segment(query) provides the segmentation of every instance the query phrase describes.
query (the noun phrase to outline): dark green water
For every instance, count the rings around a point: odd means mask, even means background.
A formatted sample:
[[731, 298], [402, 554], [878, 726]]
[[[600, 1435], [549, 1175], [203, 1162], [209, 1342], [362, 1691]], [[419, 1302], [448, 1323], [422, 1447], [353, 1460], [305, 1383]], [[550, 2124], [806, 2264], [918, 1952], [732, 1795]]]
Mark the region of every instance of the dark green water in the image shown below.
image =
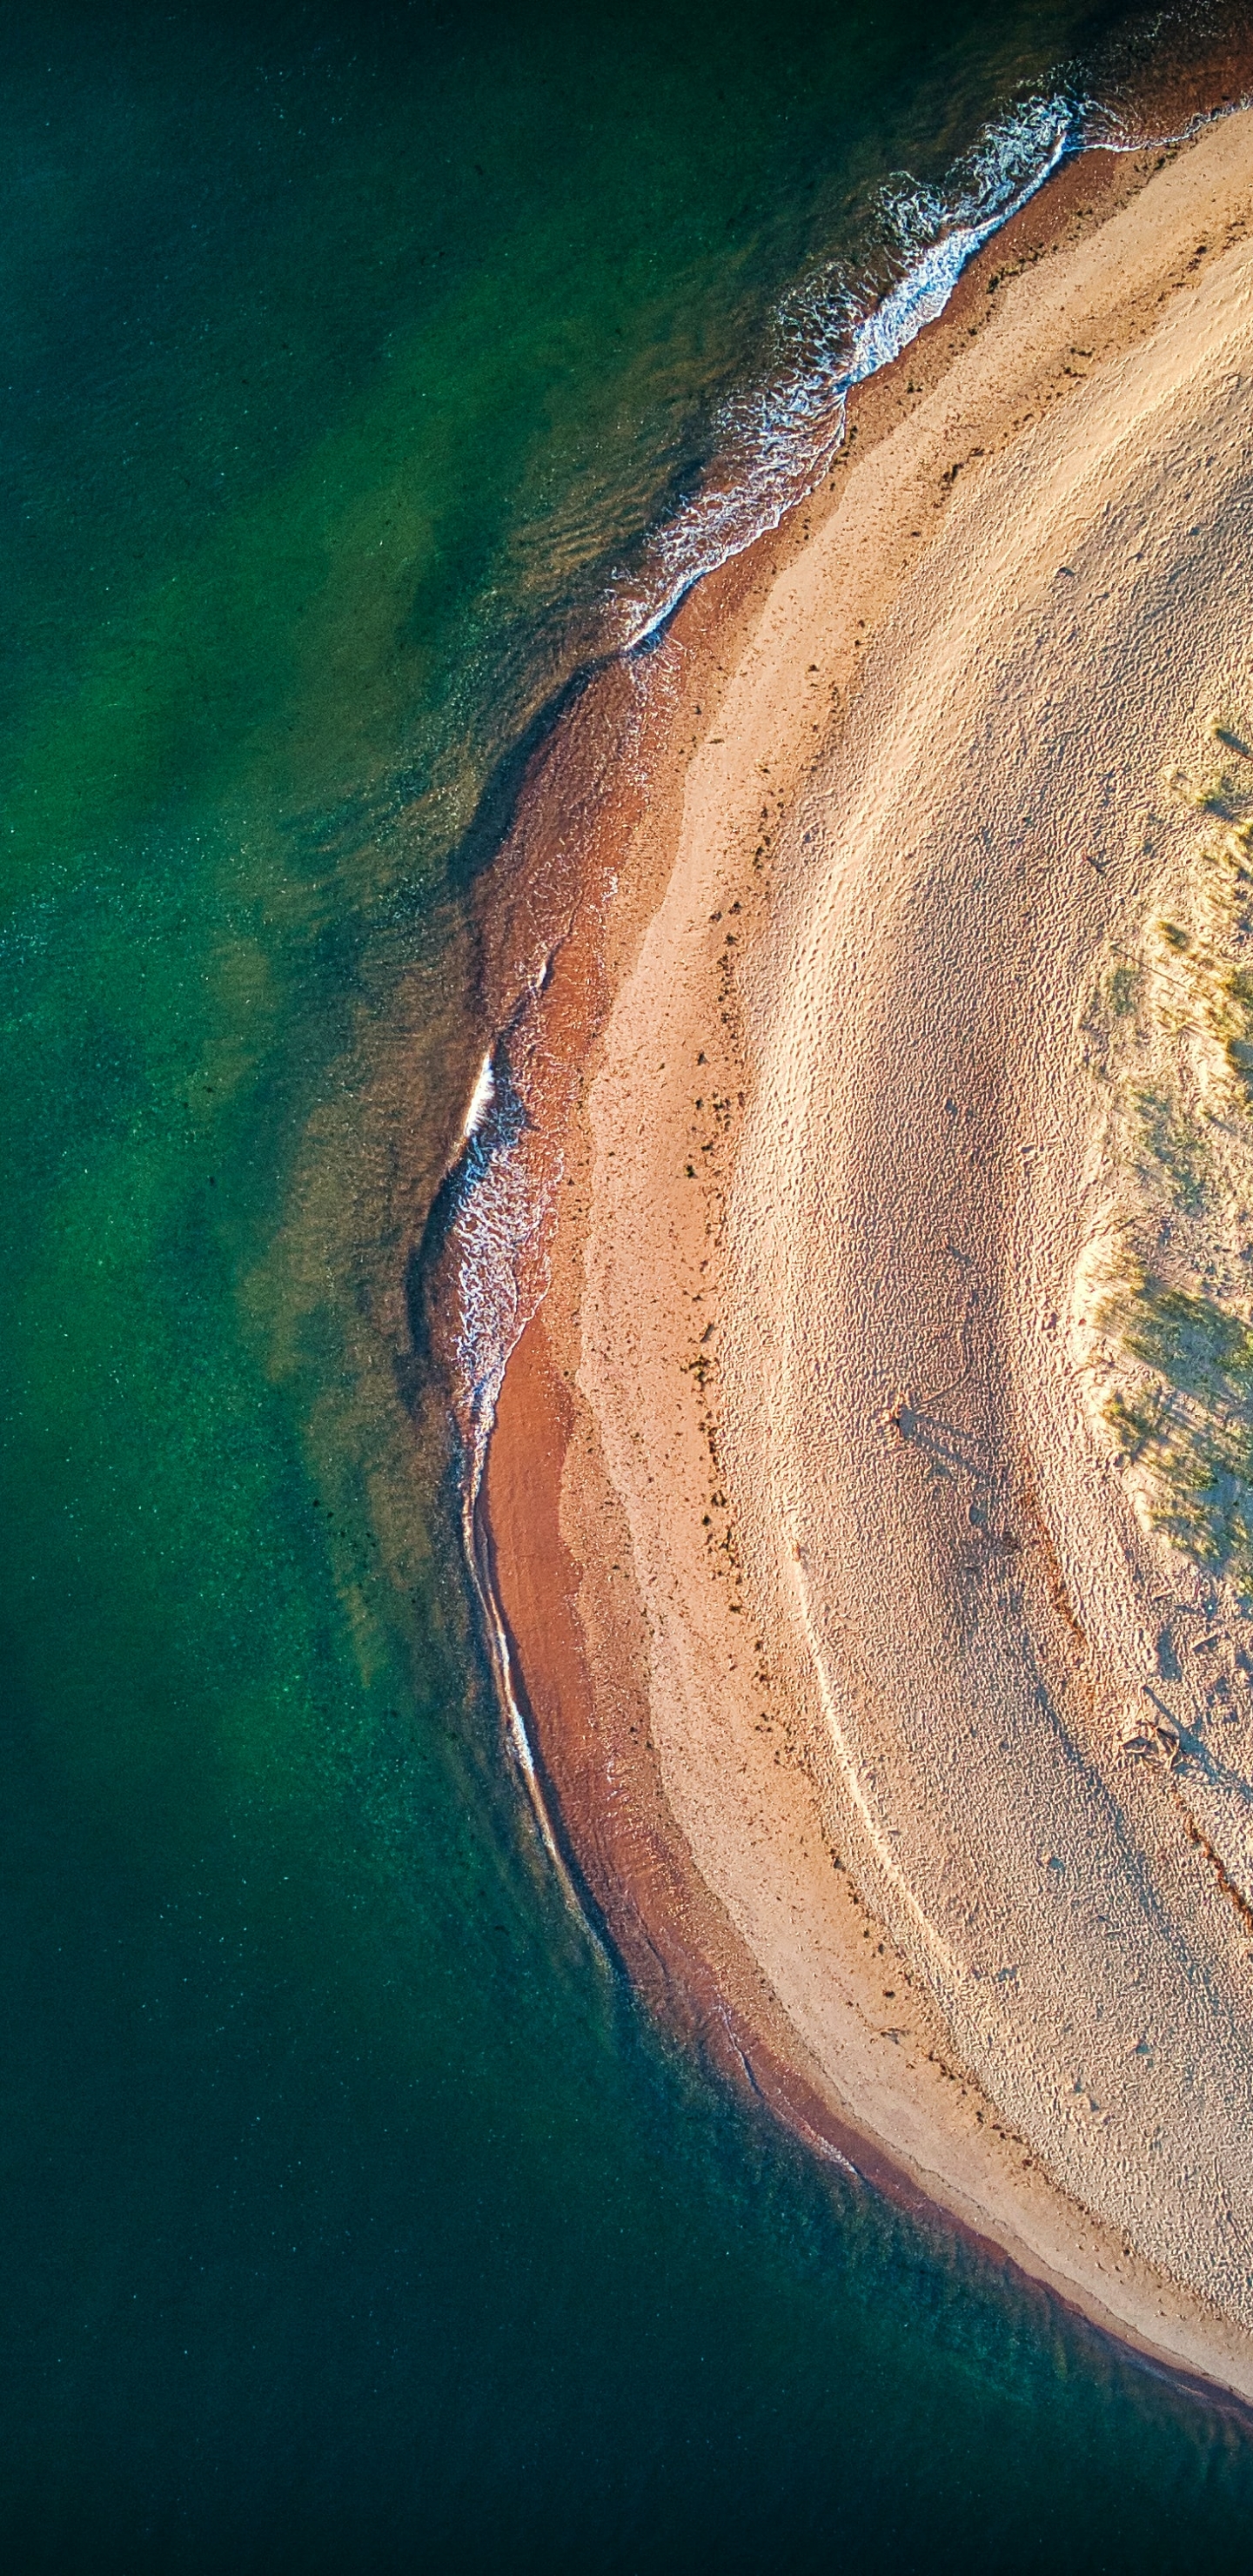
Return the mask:
[[1105, 42], [1120, 13], [1024, 1], [744, 6], [338, 8], [11, 12], [0, 23], [0, 339], [5, 373], [3, 698], [4, 1260], [3, 2563], [15, 2570], [152, 2570], [1201, 2568], [1237, 2564], [1253, 2503], [1253, 2444], [969, 2257], [825, 2175], [660, 2039], [595, 1966], [534, 1855], [472, 1635], [437, 1406], [419, 1443], [398, 1390], [399, 1280], [482, 1047], [467, 979], [466, 887], [490, 844], [496, 769], [576, 655], [612, 567], [693, 478], [726, 398], [761, 374], [780, 297], [861, 232], [867, 194], [893, 168], [936, 180], [1018, 83]]

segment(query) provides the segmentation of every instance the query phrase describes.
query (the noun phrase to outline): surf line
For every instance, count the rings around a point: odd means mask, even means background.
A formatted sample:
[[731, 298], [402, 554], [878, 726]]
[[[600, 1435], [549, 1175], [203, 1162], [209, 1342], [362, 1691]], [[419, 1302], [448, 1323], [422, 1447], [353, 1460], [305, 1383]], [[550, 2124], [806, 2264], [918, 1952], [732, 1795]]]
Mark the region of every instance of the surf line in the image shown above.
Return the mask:
[[[853, 323], [846, 302], [835, 333], [840, 349], [763, 393], [739, 484], [719, 492], [711, 483], [643, 551], [640, 579], [606, 597], [606, 633], [597, 661], [629, 663], [648, 653], [689, 591], [768, 532], [815, 489], [844, 438], [849, 394], [892, 363], [945, 308], [969, 263], [1064, 164], [1090, 148], [1122, 152], [1155, 148], [1155, 139], [1097, 132], [1098, 103], [1053, 95], [1032, 100], [988, 127], [967, 164], [972, 184], [932, 204], [931, 236], [892, 286]], [[528, 1110], [525, 1073], [514, 1079], [509, 1038], [540, 1003], [552, 955], [538, 980], [525, 980], [508, 1022], [484, 1052], [446, 1184], [456, 1197], [446, 1240], [456, 1246], [454, 1400], [462, 1448], [461, 1519], [463, 1547], [509, 1748], [522, 1779], [541, 1845], [569, 1905], [602, 1957], [605, 1949], [564, 1856], [532, 1744], [504, 1613], [496, 1587], [484, 1492], [486, 1458], [504, 1369], [549, 1285], [545, 1240], [562, 1171], [553, 1137], [544, 1156]]]
[[545, 1791], [539, 1775], [515, 1679], [513, 1655], [492, 1569], [490, 1533], [483, 1504], [483, 1459], [480, 1455], [466, 1484], [462, 1517], [463, 1546], [482, 1618], [497, 1697], [503, 1713], [510, 1746], [522, 1777], [541, 1842], [566, 1901], [602, 1954], [603, 1946], [576, 1887], [556, 1834]]
[[462, 1547], [508, 1749], [522, 1782], [540, 1846], [564, 1899], [603, 1967], [611, 1965], [603, 1939], [564, 1852], [530, 1736], [522, 1690], [496, 1580], [484, 1488], [486, 1459], [505, 1367], [548, 1287], [545, 1219], [560, 1175], [535, 1169], [540, 1138], [528, 1115], [513, 1070], [510, 1042], [540, 1003], [552, 958], [520, 997], [508, 1030], [484, 1051], [454, 1152], [439, 1197], [443, 1200], [426, 1294], [449, 1333], [445, 1354], [452, 1381], [452, 1407], [461, 1456], [460, 1515]]

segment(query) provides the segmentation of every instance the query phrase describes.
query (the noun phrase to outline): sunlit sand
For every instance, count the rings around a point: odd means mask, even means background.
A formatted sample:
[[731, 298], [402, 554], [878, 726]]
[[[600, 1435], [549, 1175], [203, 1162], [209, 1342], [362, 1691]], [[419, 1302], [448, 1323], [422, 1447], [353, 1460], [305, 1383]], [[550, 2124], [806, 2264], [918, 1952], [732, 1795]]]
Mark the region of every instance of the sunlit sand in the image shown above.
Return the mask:
[[[1103, 222], [978, 282], [979, 307], [879, 434], [853, 449], [707, 678], [661, 887], [601, 1037], [582, 1116], [587, 1186], [558, 1246], [546, 1333], [566, 1364], [560, 1547], [591, 1696], [638, 1678], [645, 1732], [712, 1950], [752, 1962], [776, 2051], [781, 2027], [812, 2096], [967, 2224], [1134, 2340], [1253, 2396], [1253, 508], [1253, 119], [1215, 125]], [[741, 1965], [735, 2009], [756, 2011]]]

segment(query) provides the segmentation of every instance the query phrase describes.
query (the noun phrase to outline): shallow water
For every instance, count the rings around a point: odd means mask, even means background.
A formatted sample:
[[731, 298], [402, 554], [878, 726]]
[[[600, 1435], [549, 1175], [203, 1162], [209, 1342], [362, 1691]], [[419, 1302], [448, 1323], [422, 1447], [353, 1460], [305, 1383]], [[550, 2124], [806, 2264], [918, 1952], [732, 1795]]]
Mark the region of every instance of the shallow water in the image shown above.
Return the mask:
[[615, 26], [568, 8], [283, 9], [122, 12], [43, 8], [3, 34], [0, 310], [8, 382], [3, 690], [5, 1295], [5, 2428], [1, 2529], [16, 2569], [783, 2566], [1185, 2568], [1231, 2557], [1253, 2501], [1253, 2452], [1221, 2414], [1175, 2395], [1025, 2290], [822, 2171], [650, 2028], [571, 1922], [515, 1790], [467, 1600], [446, 1408], [405, 1346], [403, 1268], [459, 1129], [485, 1046], [468, 921], [528, 726], [644, 581], [702, 477], [735, 486], [743, 436], [835, 285], [890, 280], [892, 225], [874, 197], [894, 172], [935, 188], [1023, 82], [1051, 95], [1064, 61], [1100, 62], [1120, 13], [1053, 6], [785, 6], [636, 10]]

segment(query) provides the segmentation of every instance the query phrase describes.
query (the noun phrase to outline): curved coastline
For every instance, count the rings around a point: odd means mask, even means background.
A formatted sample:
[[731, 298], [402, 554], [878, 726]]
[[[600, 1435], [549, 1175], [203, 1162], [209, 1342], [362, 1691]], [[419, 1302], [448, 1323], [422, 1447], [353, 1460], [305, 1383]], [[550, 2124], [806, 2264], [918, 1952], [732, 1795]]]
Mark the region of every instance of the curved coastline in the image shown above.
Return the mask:
[[[968, 621], [980, 581], [991, 656], [1007, 491], [1030, 531], [1042, 448], [1186, 317], [1191, 331], [1221, 261], [1233, 286], [1250, 209], [1251, 120], [1235, 116], [1181, 155], [1071, 164], [970, 270], [942, 322], [862, 396], [828, 492], [687, 600], [632, 698], [630, 783], [622, 765], [624, 710], [591, 713], [606, 793], [544, 995], [563, 1170], [544, 1295], [507, 1366], [487, 1459], [485, 1500], [496, 1578], [542, 1767], [579, 1866], [636, 1980], [808, 2135], [909, 2199], [941, 2208], [1129, 2343], [1253, 2399], [1253, 2352], [1244, 2323], [1172, 2278], [1135, 2213], [1092, 2214], [1088, 2168], [1059, 2156], [1038, 2065], [1007, 2086], [1000, 2025], [970, 2013], [972, 1959], [938, 1940], [921, 1862], [887, 1850], [927, 1766], [884, 1739], [881, 1698], [864, 1708], [861, 1744], [842, 1742], [841, 1714], [856, 1703], [846, 1611], [817, 1636], [852, 1552], [881, 1569], [884, 1600], [923, 1597], [902, 1552], [926, 1511], [899, 1475], [901, 1410], [933, 1408], [969, 1323], [929, 1255], [908, 1274], [932, 1301], [898, 1370], [849, 1360], [839, 1476], [804, 1454], [832, 1417], [779, 1391], [816, 1362], [806, 1316], [855, 1345], [866, 1318], [832, 1305], [830, 1250], [802, 1259], [826, 1182], [811, 1145], [852, 1185], [886, 1147], [901, 1166], [898, 1215], [937, 1146], [912, 1117], [918, 1068], [901, 1093], [901, 1028], [884, 1004], [870, 1046], [814, 1019], [815, 995], [877, 958], [889, 1000], [929, 952], [909, 908], [934, 893], [935, 868], [900, 869], [902, 799], [921, 846], [952, 708], [936, 678], [936, 631]], [[1051, 1682], [1076, 1660], [1074, 1538], [1047, 1477], [1048, 1437], [1026, 1426], [1043, 1465], [1025, 1512], [1045, 1538], [1002, 1531], [1028, 1559]], [[838, 1526], [811, 1499], [863, 1491], [852, 1463], [877, 1441], [904, 1498], [891, 1529]], [[988, 1075], [989, 1126], [963, 1158], [963, 1204], [944, 1223], [979, 1226], [981, 1174], [1003, 1165], [1004, 1090]], [[961, 984], [931, 929], [929, 1026]], [[832, 1127], [829, 1076], [846, 1060], [863, 1124]], [[903, 1764], [893, 1815], [865, 1786], [887, 1750]], [[533, 812], [569, 812], [557, 773], [539, 782]], [[928, 1559], [937, 1636], [953, 1578]], [[1108, 940], [1092, 869], [1083, 936]], [[1032, 1235], [1019, 1200], [1009, 1230], [1030, 1271]], [[992, 1449], [1004, 1433], [990, 1415], [960, 1432]], [[871, 1658], [884, 1671], [901, 1648], [889, 1621]], [[884, 1308], [885, 1350], [918, 1318]], [[1209, 317], [1216, 350], [1245, 327]], [[974, 1012], [988, 1059], [1005, 1037]], [[1012, 980], [1023, 957], [1002, 941], [1000, 974]], [[850, 847], [879, 859], [850, 883]]]

